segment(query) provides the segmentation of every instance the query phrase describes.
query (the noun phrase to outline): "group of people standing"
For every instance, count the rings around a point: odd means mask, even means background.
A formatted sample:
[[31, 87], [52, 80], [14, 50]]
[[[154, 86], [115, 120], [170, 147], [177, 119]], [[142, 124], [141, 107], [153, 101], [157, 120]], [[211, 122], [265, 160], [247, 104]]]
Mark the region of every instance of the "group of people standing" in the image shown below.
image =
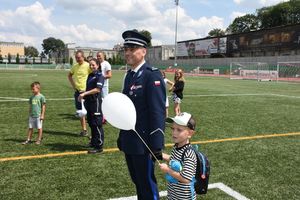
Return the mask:
[[[122, 93], [128, 96], [135, 106], [137, 116], [135, 128], [136, 132], [132, 130], [120, 130], [117, 145], [120, 150], [124, 152], [126, 161], [131, 179], [136, 187], [137, 196], [139, 200], [154, 200], [159, 199], [159, 195], [154, 170], [156, 160], [169, 160], [173, 158], [173, 155], [163, 154], [164, 142], [165, 121], [168, 116], [168, 99], [166, 93], [166, 85], [170, 85], [169, 91], [172, 92], [172, 98], [174, 102], [174, 110], [176, 117], [170, 119], [174, 124], [172, 129], [172, 133], [175, 144], [174, 148], [179, 148], [181, 154], [189, 145], [189, 141], [195, 130], [195, 122], [190, 114], [181, 114], [180, 106], [183, 96], [184, 82], [183, 71], [179, 69], [175, 71], [174, 82], [167, 79], [164, 73], [163, 74], [156, 68], [152, 67], [145, 62], [145, 56], [147, 52], [147, 47], [150, 41], [147, 37], [134, 30], [127, 30], [122, 35], [124, 42], [124, 54], [126, 62], [130, 67], [125, 76], [122, 89]], [[81, 102], [84, 101], [84, 105], [87, 111], [87, 120], [91, 130], [91, 140], [88, 145], [93, 148], [87, 153], [101, 153], [103, 150], [104, 138], [104, 134], [102, 126], [104, 119], [101, 108], [102, 100], [109, 92], [109, 79], [112, 77], [111, 66], [105, 59], [104, 52], [97, 52], [97, 58], [90, 58], [89, 62], [85, 62], [84, 53], [79, 50], [75, 54], [76, 63], [71, 69], [68, 75], [68, 79], [74, 91], [75, 106], [77, 110], [81, 110], [82, 106]], [[195, 165], [191, 166], [186, 165], [187, 173], [176, 173], [165, 164], [160, 164], [161, 171], [172, 175], [189, 187], [192, 178], [195, 173]], [[85, 117], [80, 118], [82, 131], [80, 133], [81, 136], [87, 136], [87, 130]], [[35, 91], [35, 88], [39, 89], [39, 85], [32, 85], [33, 90], [36, 94], [41, 96], [39, 90]], [[170, 192], [177, 191], [176, 186], [170, 186]], [[27, 142], [31, 140], [32, 129], [30, 129]], [[41, 121], [44, 117], [45, 107], [42, 108]], [[40, 100], [41, 105], [45, 105], [45, 100]], [[185, 192], [190, 196], [190, 191], [188, 188]], [[39, 135], [39, 142], [41, 139], [41, 135]], [[195, 156], [192, 157], [194, 163]]]
[[[91, 140], [88, 146], [92, 148], [88, 153], [99, 153], [103, 151], [104, 133], [102, 125], [105, 120], [102, 114], [101, 108], [102, 100], [109, 92], [109, 79], [112, 77], [111, 66], [105, 59], [105, 56], [103, 52], [97, 52], [97, 58], [91, 58], [87, 63], [84, 59], [84, 54], [82, 50], [78, 50], [75, 55], [76, 63], [71, 69], [68, 75], [68, 79], [74, 90], [75, 106], [77, 110], [82, 110], [82, 101], [84, 101], [84, 105], [87, 111], [87, 120], [91, 130]], [[80, 133], [81, 136], [88, 136], [86, 124], [85, 117], [80, 117], [80, 119], [82, 130]]]

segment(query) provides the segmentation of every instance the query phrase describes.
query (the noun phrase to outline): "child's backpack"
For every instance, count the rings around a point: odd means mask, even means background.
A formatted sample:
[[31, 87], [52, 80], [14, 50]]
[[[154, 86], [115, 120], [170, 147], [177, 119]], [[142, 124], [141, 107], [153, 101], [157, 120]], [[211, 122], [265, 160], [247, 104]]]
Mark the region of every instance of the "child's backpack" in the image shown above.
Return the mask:
[[204, 154], [199, 151], [198, 152], [198, 147], [199, 146], [195, 145], [194, 146], [186, 148], [183, 153], [182, 156], [181, 160], [184, 161], [184, 156], [187, 150], [190, 149], [194, 151], [196, 155], [197, 159], [197, 163], [196, 170], [195, 179], [194, 188], [197, 194], [206, 194], [207, 192], [209, 179], [210, 169], [210, 164], [208, 159]]

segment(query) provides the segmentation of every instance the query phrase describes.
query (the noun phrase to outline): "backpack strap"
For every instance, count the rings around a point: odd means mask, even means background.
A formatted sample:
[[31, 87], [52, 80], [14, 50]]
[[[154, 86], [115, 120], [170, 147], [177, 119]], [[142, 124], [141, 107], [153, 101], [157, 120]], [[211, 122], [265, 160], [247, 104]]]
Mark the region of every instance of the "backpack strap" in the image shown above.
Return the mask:
[[[182, 163], [184, 161], [184, 157], [186, 152], [190, 149], [191, 150], [194, 152], [197, 159], [197, 164], [196, 168], [198, 167], [200, 168], [200, 172], [201, 176], [205, 176], [206, 171], [205, 169], [206, 161], [204, 155], [193, 147], [194, 146], [190, 146], [186, 148], [182, 154], [181, 161], [182, 159]], [[202, 162], [202, 167], [201, 165]]]
[[[192, 181], [190, 183], [191, 195], [192, 193], [191, 197], [193, 197], [195, 193], [195, 186], [196, 180], [195, 176], [193, 176]], [[181, 161], [183, 167], [184, 157], [185, 155], [188, 150], [192, 150], [195, 154], [196, 158], [197, 156], [197, 155], [194, 148], [190, 146], [185, 149], [184, 150], [182, 154]], [[198, 159], [197, 157], [197, 161], [196, 170], [197, 172]]]
[[190, 146], [186, 148], [185, 148], [182, 154], [181, 159], [182, 163], [184, 161], [184, 157], [188, 149], [189, 150], [190, 149], [194, 151], [194, 149]]

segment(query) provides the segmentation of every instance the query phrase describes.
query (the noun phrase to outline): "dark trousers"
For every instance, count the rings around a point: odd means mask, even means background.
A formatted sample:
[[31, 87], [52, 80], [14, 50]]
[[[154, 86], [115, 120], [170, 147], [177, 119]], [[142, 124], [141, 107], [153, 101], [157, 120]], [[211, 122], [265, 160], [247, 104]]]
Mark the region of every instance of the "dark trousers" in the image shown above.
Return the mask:
[[154, 168], [155, 164], [150, 158], [149, 154], [141, 155], [131, 155], [125, 154], [125, 156], [130, 175], [132, 180], [136, 187], [137, 194], [138, 200], [159, 200], [159, 193], [157, 187], [156, 179], [154, 173]]
[[89, 126], [91, 130], [91, 143], [94, 148], [99, 149], [103, 146], [104, 140], [104, 132], [102, 126], [102, 120], [103, 118], [101, 110], [101, 105], [99, 101], [98, 102], [93, 100], [93, 101], [86, 100], [85, 102], [85, 106], [87, 111], [87, 119]]

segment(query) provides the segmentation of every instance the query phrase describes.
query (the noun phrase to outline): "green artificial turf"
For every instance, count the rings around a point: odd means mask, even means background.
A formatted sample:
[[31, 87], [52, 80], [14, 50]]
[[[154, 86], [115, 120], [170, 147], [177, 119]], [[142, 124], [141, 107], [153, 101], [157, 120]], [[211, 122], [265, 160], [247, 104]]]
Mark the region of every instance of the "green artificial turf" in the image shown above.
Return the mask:
[[[84, 137], [79, 137], [80, 125], [79, 120], [74, 117], [75, 111], [72, 98], [73, 92], [67, 78], [67, 71], [52, 70], [0, 70], [0, 158], [68, 152], [87, 150], [88, 139]], [[192, 113], [197, 121], [196, 133], [191, 141], [204, 141], [209, 140], [284, 133], [300, 132], [300, 84], [290, 83], [263, 82], [205, 77], [186, 77], [185, 96], [181, 105], [181, 110]], [[59, 157], [32, 159], [0, 162], [0, 199], [99, 199], [97, 200], [122, 197], [135, 195], [135, 189], [130, 179], [122, 151], [104, 152], [100, 155], [71, 155]], [[210, 183], [216, 183], [221, 182], [250, 199], [299, 199], [300, 178], [299, 174], [300, 158], [300, 144], [299, 135], [293, 136], [201, 144], [200, 148], [208, 157], [211, 162], [211, 172]], [[12, 98], [29, 98], [31, 94], [30, 85], [34, 81], [40, 81], [42, 85], [42, 93], [47, 99], [46, 114], [44, 124], [44, 139], [41, 146], [33, 144], [24, 146], [20, 144], [27, 138], [28, 102], [15, 100]], [[105, 149], [116, 148], [116, 140], [118, 136], [118, 130], [107, 123], [104, 127], [105, 135]], [[120, 91], [124, 72], [113, 71], [113, 76], [110, 82], [110, 91]], [[212, 188], [208, 193], [198, 199], [233, 199], [221, 190]], [[160, 191], [166, 190], [166, 182], [163, 175], [157, 167], [156, 174]], [[166, 143], [172, 143], [168, 127], [165, 135]], [[172, 103], [170, 99], [170, 115], [174, 115]], [[170, 152], [172, 148], [168, 147], [164, 152]], [[174, 75], [168, 74], [170, 80]], [[34, 138], [38, 135], [35, 131]]]

